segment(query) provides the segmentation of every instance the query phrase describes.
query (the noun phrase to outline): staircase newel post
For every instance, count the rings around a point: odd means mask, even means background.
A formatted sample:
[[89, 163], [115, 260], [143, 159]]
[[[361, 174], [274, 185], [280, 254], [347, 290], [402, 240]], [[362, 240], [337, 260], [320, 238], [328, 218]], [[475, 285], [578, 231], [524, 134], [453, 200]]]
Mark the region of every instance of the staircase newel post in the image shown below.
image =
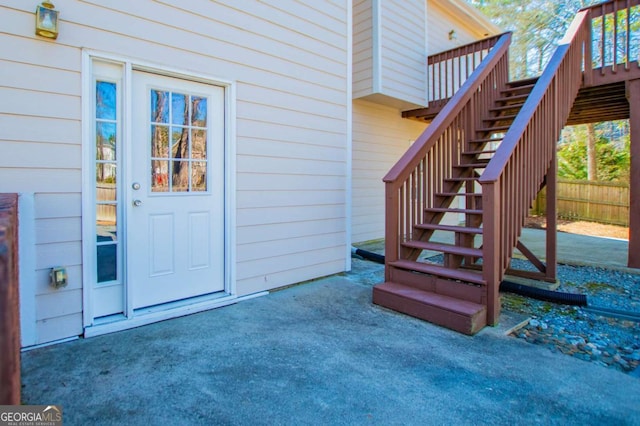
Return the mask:
[[393, 182], [386, 182], [385, 185], [385, 268], [385, 281], [391, 281], [389, 263], [398, 260], [399, 254], [398, 232], [400, 228], [399, 223], [399, 216], [398, 212], [399, 208], [399, 199], [398, 192]]
[[501, 278], [501, 266], [500, 245], [502, 240], [501, 235], [500, 218], [501, 214], [500, 209], [501, 202], [500, 197], [500, 180], [496, 181], [483, 183], [482, 192], [483, 196], [483, 276], [487, 285], [487, 323], [490, 325], [495, 325], [499, 322], [500, 310], [500, 302], [499, 289]]

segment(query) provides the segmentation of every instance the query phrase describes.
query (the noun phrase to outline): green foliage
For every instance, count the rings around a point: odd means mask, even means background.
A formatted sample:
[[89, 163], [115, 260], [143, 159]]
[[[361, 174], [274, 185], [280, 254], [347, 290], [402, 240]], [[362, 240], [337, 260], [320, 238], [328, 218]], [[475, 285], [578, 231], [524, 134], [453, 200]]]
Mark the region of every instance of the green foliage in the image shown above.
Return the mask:
[[558, 176], [569, 179], [582, 180], [587, 180], [587, 148], [586, 141], [583, 139], [570, 143], [562, 144], [558, 150]]
[[513, 35], [510, 53], [511, 60], [510, 73], [512, 79], [520, 79], [539, 75], [550, 59], [559, 41], [564, 35], [571, 22], [579, 9], [600, 2], [600, 0], [567, 0], [563, 1], [551, 0], [466, 0], [480, 10], [495, 24], [506, 31], [512, 31]]
[[[630, 159], [630, 140], [626, 121], [607, 123], [600, 123], [595, 126], [596, 134], [596, 156], [598, 168], [597, 173], [597, 181], [629, 181]], [[586, 126], [573, 126], [566, 129], [558, 149], [558, 176], [569, 179], [587, 180], [588, 176], [587, 169], [587, 133]]]
[[[558, 43], [564, 35], [580, 8], [603, 2], [599, 0], [467, 0], [467, 2], [476, 7], [495, 24], [506, 31], [513, 31], [513, 36], [510, 51], [510, 79], [515, 80], [540, 75], [556, 49]], [[595, 125], [597, 176], [598, 180], [613, 181], [628, 181], [630, 163], [628, 121], [609, 123], [599, 123]], [[574, 179], [587, 179], [587, 146], [588, 134], [585, 126], [575, 126], [564, 133], [558, 148], [558, 166], [559, 176]], [[616, 21], [610, 15], [604, 21], [604, 36], [596, 19], [593, 39], [605, 37], [605, 63], [611, 62], [613, 56], [610, 47], [614, 33], [618, 41], [617, 45], [624, 50], [628, 37], [632, 57], [637, 58], [640, 54], [640, 14], [637, 10], [629, 16], [631, 32], [627, 34], [625, 24], [627, 17], [627, 11], [620, 11]], [[622, 60], [624, 54], [621, 50], [618, 54], [618, 59]], [[596, 50], [594, 60], [601, 61]], [[614, 22], [618, 23], [614, 32]]]

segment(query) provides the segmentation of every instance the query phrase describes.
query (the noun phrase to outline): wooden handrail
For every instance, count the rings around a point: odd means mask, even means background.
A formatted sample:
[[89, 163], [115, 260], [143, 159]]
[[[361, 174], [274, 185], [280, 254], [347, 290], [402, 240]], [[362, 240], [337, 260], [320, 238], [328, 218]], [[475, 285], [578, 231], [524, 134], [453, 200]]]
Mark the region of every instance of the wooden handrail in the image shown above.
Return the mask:
[[479, 180], [483, 195], [483, 277], [488, 282], [489, 294], [488, 314], [489, 322], [496, 321], [499, 310], [493, 310], [491, 306], [499, 306], [498, 286], [508, 266], [530, 206], [547, 174], [555, 172], [555, 149], [561, 130], [569, 116], [573, 103], [582, 83], [584, 56], [590, 41], [590, 10], [583, 10], [578, 13], [548, 65], [529, 96]]
[[454, 166], [460, 163], [461, 153], [466, 150], [470, 150], [469, 141], [475, 133], [475, 129], [481, 126], [481, 122], [477, 117], [476, 111], [487, 110], [505, 87], [508, 81], [508, 49], [511, 38], [511, 33], [501, 35], [489, 53], [428, 127], [393, 167], [384, 178], [385, 186], [385, 213], [386, 217], [385, 230], [385, 259], [387, 263], [386, 274], [388, 280], [390, 272], [389, 263], [399, 259], [400, 243], [412, 237], [415, 225], [425, 219], [425, 209], [429, 207], [437, 207], [435, 193], [442, 190], [446, 178], [452, 177]]
[[410, 170], [416, 167], [419, 160], [437, 139], [436, 135], [440, 135], [443, 131], [453, 120], [455, 116], [469, 100], [482, 82], [502, 57], [507, 53], [511, 39], [511, 32], [501, 35], [491, 52], [463, 85], [455, 94], [434, 120], [383, 178], [384, 182], [389, 183], [396, 182], [406, 178]]

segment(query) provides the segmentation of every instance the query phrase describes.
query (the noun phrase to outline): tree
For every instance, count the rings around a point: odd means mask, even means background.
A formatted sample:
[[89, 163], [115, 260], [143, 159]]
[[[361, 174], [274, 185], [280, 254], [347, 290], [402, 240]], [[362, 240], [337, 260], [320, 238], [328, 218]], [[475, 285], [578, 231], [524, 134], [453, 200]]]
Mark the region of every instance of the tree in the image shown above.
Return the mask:
[[[510, 50], [510, 74], [512, 80], [540, 75], [551, 57], [559, 41], [564, 35], [577, 12], [582, 8], [601, 2], [601, 0], [466, 0], [475, 6], [501, 28], [513, 32], [513, 38]], [[625, 154], [628, 158], [628, 151], [621, 145], [606, 147], [609, 139], [598, 133], [596, 126], [603, 128], [601, 123], [595, 126], [591, 124], [580, 128], [578, 132], [574, 131], [573, 135], [582, 135], [580, 141], [573, 139], [573, 145], [566, 139], [568, 132], [563, 132], [563, 138], [560, 143], [559, 157], [559, 171], [560, 175], [593, 180], [599, 179], [608, 180], [620, 179], [624, 177]], [[618, 12], [616, 32], [613, 29], [615, 20], [609, 16], [603, 22], [601, 17], [595, 20], [593, 35], [595, 41], [604, 38], [604, 48], [605, 58], [599, 58], [600, 50], [593, 51], [595, 63], [612, 63], [614, 54], [611, 50], [613, 34], [617, 37], [617, 45], [621, 50], [617, 56], [619, 61], [623, 60], [626, 44], [628, 39], [632, 58], [637, 58], [640, 53], [640, 20], [637, 12], [628, 16], [625, 10]], [[626, 31], [626, 22], [629, 18], [630, 35]], [[620, 129], [625, 130], [623, 125], [615, 125]], [[602, 161], [610, 161], [609, 165], [605, 166]], [[604, 24], [604, 34], [601, 28]]]
[[487, 16], [497, 25], [507, 31], [513, 31], [513, 38], [510, 53], [511, 58], [510, 73], [512, 79], [520, 79], [539, 75], [543, 70], [554, 52], [559, 40], [563, 37], [577, 11], [583, 7], [598, 3], [601, 0], [568, 0], [564, 1], [550, 0], [466, 0]]
[[563, 137], [558, 149], [558, 176], [566, 178], [580, 180], [619, 181], [629, 182], [630, 155], [629, 151], [630, 141], [628, 130], [628, 120], [611, 122], [593, 124], [595, 158], [598, 167], [595, 175], [589, 177], [589, 170], [587, 154], [588, 128], [584, 125], [567, 127], [563, 132]]

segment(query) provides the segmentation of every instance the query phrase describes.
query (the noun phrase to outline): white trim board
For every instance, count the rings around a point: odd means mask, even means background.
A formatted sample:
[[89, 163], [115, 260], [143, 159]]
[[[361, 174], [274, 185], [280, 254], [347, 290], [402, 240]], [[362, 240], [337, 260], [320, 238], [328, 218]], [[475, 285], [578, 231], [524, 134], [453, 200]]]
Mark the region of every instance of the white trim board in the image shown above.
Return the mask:
[[[82, 197], [83, 295], [83, 325], [85, 337], [122, 330], [219, 307], [235, 303], [239, 300], [236, 296], [236, 255], [235, 216], [236, 204], [235, 200], [236, 182], [236, 85], [235, 81], [173, 68], [125, 57], [89, 50], [83, 50], [82, 63], [82, 132], [83, 136], [82, 161], [83, 178]], [[131, 141], [131, 84], [133, 71], [143, 71], [222, 87], [225, 91], [225, 215], [224, 222], [225, 244], [225, 285], [224, 292], [166, 304], [161, 306], [161, 311], [143, 313], [134, 311], [130, 296], [130, 286], [126, 285], [126, 277], [124, 291], [124, 313], [118, 317], [122, 320], [100, 323], [93, 318], [92, 295], [95, 268], [94, 231], [94, 222], [93, 175], [95, 171], [88, 165], [93, 164], [92, 152], [93, 118], [93, 92], [92, 83], [94, 78], [93, 61], [111, 62], [122, 66], [122, 133], [124, 141]], [[127, 170], [127, 155], [129, 151], [125, 142], [124, 150], [125, 154], [120, 166], [122, 170]], [[125, 242], [123, 259], [127, 259]], [[126, 220], [122, 229], [126, 236]], [[255, 297], [250, 295], [243, 298]]]
[[127, 320], [108, 322], [85, 328], [84, 337], [87, 338], [112, 333], [155, 323], [157, 322], [189, 315], [231, 305], [242, 301], [264, 296], [270, 294], [266, 291], [248, 295], [243, 297], [227, 296], [219, 297], [211, 296], [210, 300], [195, 302], [183, 301], [185, 302], [174, 302], [175, 307], [159, 311], [154, 311], [144, 314], [137, 315], [132, 318]]

